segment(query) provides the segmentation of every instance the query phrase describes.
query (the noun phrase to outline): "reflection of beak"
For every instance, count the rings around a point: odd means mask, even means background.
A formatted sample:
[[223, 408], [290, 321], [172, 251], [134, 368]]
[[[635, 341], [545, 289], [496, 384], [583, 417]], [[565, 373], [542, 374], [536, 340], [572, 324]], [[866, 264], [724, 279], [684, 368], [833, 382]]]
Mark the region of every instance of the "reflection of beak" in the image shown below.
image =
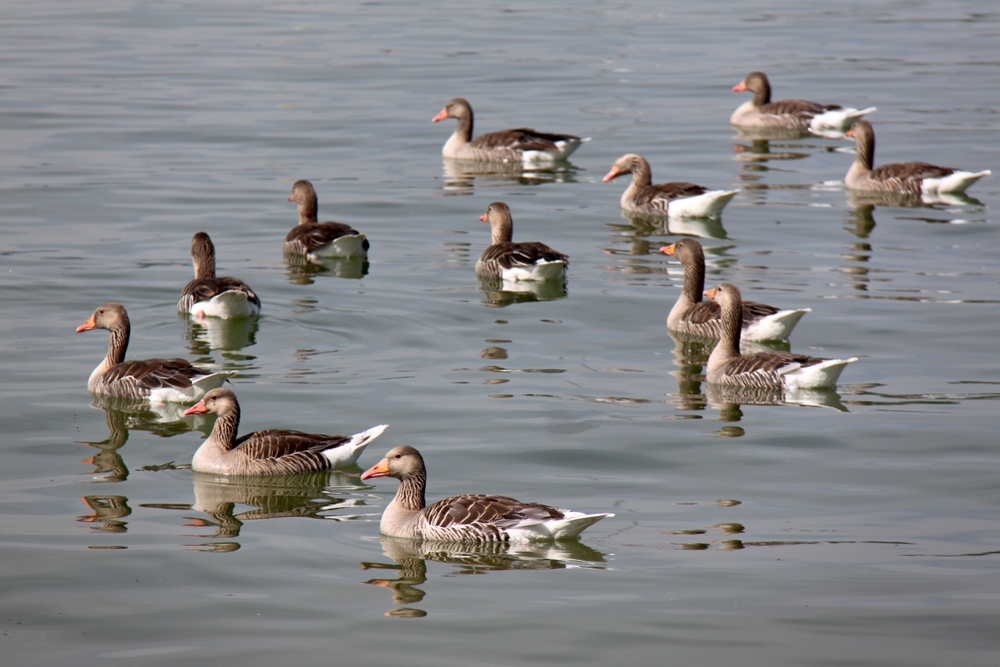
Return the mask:
[[660, 248], [659, 252], [666, 254], [670, 256], [675, 256], [676, 243]]
[[614, 165], [609, 172], [603, 177], [603, 182], [607, 182], [615, 178], [621, 174], [620, 170]]
[[198, 403], [184, 411], [183, 415], [202, 414], [208, 412], [205, 406], [204, 400], [198, 401]]
[[488, 222], [488, 214], [484, 214], [479, 218], [481, 221]]
[[742, 81], [732, 88], [733, 91], [738, 92], [742, 92], [747, 90], [747, 88], [745, 82], [746, 81]]
[[383, 458], [380, 462], [370, 468], [361, 475], [361, 479], [364, 480], [377, 477], [384, 477], [389, 475], [388, 463], [388, 459]]
[[93, 315], [84, 323], [79, 326], [76, 330], [77, 333], [90, 330], [96, 329], [97, 327], [95, 319], [96, 313]]
[[432, 122], [438, 122], [446, 119], [450, 116], [448, 116], [447, 108], [443, 108], [432, 120]]
[[714, 288], [710, 289], [703, 292], [703, 296], [705, 296], [714, 300], [715, 296], [716, 289]]

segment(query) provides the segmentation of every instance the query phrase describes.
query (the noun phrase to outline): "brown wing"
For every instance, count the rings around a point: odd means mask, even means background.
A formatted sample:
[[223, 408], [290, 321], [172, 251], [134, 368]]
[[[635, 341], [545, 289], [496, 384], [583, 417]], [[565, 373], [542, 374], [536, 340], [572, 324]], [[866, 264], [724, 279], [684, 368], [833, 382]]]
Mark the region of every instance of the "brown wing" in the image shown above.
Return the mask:
[[474, 148], [484, 149], [503, 148], [526, 150], [552, 151], [558, 149], [555, 142], [570, 140], [579, 140], [577, 136], [565, 134], [556, 134], [537, 132], [530, 128], [517, 128], [493, 132], [481, 135], [471, 141], [469, 145]]
[[768, 103], [759, 108], [760, 112], [765, 114], [782, 115], [788, 115], [811, 118], [813, 116], [821, 114], [827, 111], [841, 109], [841, 105], [824, 105], [804, 100], [796, 99], [785, 99]]
[[[702, 324], [720, 318], [721, 309], [715, 300], [702, 300], [689, 310], [685, 319], [694, 324]], [[743, 319], [745, 327], [753, 320], [778, 313], [780, 309], [769, 305], [750, 301], [743, 301]]]
[[234, 443], [234, 449], [238, 449], [252, 459], [260, 460], [282, 458], [297, 454], [313, 453], [323, 460], [327, 460], [319, 452], [340, 446], [349, 441], [349, 437], [306, 433], [294, 430], [276, 429], [269, 429], [248, 434], [241, 437]]
[[443, 527], [476, 524], [494, 524], [502, 527], [515, 524], [526, 519], [559, 519], [564, 517], [563, 513], [556, 508], [536, 503], [523, 503], [509, 497], [478, 494], [465, 494], [444, 499], [427, 507], [425, 511], [426, 518], [434, 526]]
[[701, 186], [687, 182], [671, 182], [667, 183], [651, 185], [641, 189], [634, 198], [635, 203], [639, 205], [647, 204], [654, 200], [659, 199], [670, 201], [676, 199], [696, 196], [706, 193], [707, 189]]
[[872, 171], [870, 179], [880, 181], [885, 181], [893, 179], [904, 181], [912, 179], [935, 178], [945, 177], [954, 173], [955, 169], [942, 167], [923, 162], [917, 162], [890, 163], [879, 167]]
[[[352, 235], [358, 235], [357, 231], [348, 225], [336, 222], [315, 223], [301, 224], [291, 229], [286, 236], [285, 243], [298, 245], [306, 253], [311, 252], [343, 236]], [[366, 238], [362, 246], [367, 252], [369, 248], [369, 243]]]
[[793, 363], [797, 363], [803, 366], [811, 366], [824, 360], [807, 355], [784, 352], [762, 352], [757, 353], [742, 355], [726, 364], [724, 371], [726, 375], [733, 375], [763, 371], [772, 372]]
[[151, 389], [163, 388], [168, 387], [182, 389], [192, 387], [192, 378], [204, 375], [210, 375], [211, 371], [192, 366], [187, 360], [179, 359], [154, 359], [125, 361], [109, 369], [102, 377], [102, 382], [109, 384], [121, 381], [133, 381], [140, 387]]
[[192, 303], [196, 303], [209, 300], [217, 295], [227, 291], [236, 291], [245, 293], [250, 302], [260, 305], [260, 300], [252, 289], [243, 281], [230, 277], [207, 278], [196, 279], [189, 282], [182, 291], [182, 297], [192, 296]]
[[542, 261], [550, 262], [555, 261], [564, 261], [568, 264], [569, 257], [540, 242], [508, 242], [492, 245], [486, 249], [480, 259], [485, 263], [495, 263], [505, 269], [509, 269], [515, 266], [530, 266]]

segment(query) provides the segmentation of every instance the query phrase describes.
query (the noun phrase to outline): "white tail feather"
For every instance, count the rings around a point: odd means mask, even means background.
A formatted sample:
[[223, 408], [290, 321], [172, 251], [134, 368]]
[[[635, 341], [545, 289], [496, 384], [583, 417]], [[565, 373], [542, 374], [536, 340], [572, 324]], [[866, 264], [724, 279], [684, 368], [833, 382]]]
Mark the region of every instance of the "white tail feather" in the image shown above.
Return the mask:
[[754, 321], [743, 331], [741, 339], [761, 341], [770, 340], [782, 340], [788, 338], [792, 330], [803, 316], [812, 310], [808, 308], [793, 310], [783, 310]]
[[367, 445], [382, 434], [387, 427], [385, 423], [351, 436], [350, 440], [342, 445], [321, 452], [331, 463], [333, 467], [339, 467], [355, 463]]
[[722, 210], [740, 190], [727, 191], [709, 191], [697, 196], [675, 199], [668, 203], [668, 215], [672, 217], [718, 217]]

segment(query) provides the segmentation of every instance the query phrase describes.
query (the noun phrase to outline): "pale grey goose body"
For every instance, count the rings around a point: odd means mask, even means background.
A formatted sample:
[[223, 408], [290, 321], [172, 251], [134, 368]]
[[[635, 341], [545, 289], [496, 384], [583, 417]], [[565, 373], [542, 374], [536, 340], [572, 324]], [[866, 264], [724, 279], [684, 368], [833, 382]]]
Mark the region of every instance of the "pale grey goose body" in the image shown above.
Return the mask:
[[845, 184], [849, 189], [876, 192], [910, 193], [924, 195], [947, 194], [960, 194], [982, 177], [992, 173], [988, 170], [973, 173], [917, 161], [885, 164], [874, 170], [875, 136], [871, 124], [867, 121], [858, 121], [847, 134], [855, 138], [857, 150], [855, 160], [845, 177]]
[[498, 278], [512, 282], [523, 281], [556, 280], [565, 278], [569, 260], [568, 256], [558, 252], [541, 242], [512, 242], [512, 218], [509, 207], [504, 202], [495, 202], [489, 205], [486, 213], [479, 219], [491, 225], [492, 243], [482, 254], [476, 265], [476, 273], [483, 278]]
[[186, 360], [178, 358], [168, 359], [125, 360], [130, 334], [130, 322], [125, 308], [120, 303], [108, 303], [96, 309], [90, 318], [76, 329], [77, 333], [100, 328], [110, 330], [110, 339], [108, 353], [103, 361], [95, 368], [88, 381], [88, 390], [94, 393], [153, 403], [179, 402], [186, 403], [197, 401], [208, 391], [219, 386], [237, 371], [221, 371], [215, 372], [193, 366]]
[[650, 166], [647, 160], [638, 154], [631, 153], [619, 157], [602, 180], [607, 182], [624, 174], [632, 174], [632, 182], [622, 195], [620, 201], [621, 208], [629, 212], [652, 215], [678, 217], [717, 217], [739, 190], [709, 190], [705, 187], [688, 182], [671, 182], [653, 185]]
[[[703, 248], [697, 239], [683, 239], [660, 249], [660, 252], [676, 257], [684, 267], [685, 278], [681, 293], [666, 319], [668, 329], [698, 336], [721, 338], [723, 325], [720, 306], [716, 301], [703, 299], [705, 276], [705, 261]], [[742, 301], [742, 339], [759, 341], [787, 339], [796, 324], [811, 309], [782, 310], [770, 305], [749, 301]]]
[[237, 437], [240, 419], [240, 407], [235, 395], [230, 389], [220, 388], [207, 393], [201, 401], [187, 410], [185, 414], [213, 413], [217, 416], [211, 435], [197, 450], [192, 461], [192, 469], [201, 472], [236, 475], [263, 475], [317, 472], [353, 464], [367, 445], [388, 427], [383, 424], [352, 436], [315, 434], [283, 429], [271, 429], [254, 432]]
[[199, 318], [210, 317], [228, 318], [253, 316], [260, 313], [261, 301], [254, 291], [243, 281], [232, 277], [217, 277], [215, 265], [215, 248], [208, 234], [204, 232], [197, 232], [192, 239], [191, 254], [194, 266], [195, 278], [184, 287], [177, 306], [179, 312], [192, 314]]
[[314, 186], [307, 180], [298, 180], [287, 200], [297, 203], [299, 218], [299, 224], [287, 233], [284, 245], [285, 251], [291, 254], [313, 257], [323, 257], [340, 258], [365, 256], [370, 246], [365, 234], [360, 232], [345, 224], [333, 221], [317, 223], [318, 199]]
[[396, 537], [465, 542], [518, 542], [551, 539], [575, 538], [586, 528], [611, 514], [584, 514], [537, 503], [524, 503], [505, 496], [477, 494], [465, 494], [446, 498], [428, 506], [425, 502], [426, 471], [423, 459], [417, 450], [408, 446], [401, 446], [389, 451], [382, 460], [362, 474], [363, 480], [391, 475], [401, 481], [396, 496], [383, 512], [380, 524], [381, 534]]
[[452, 99], [431, 121], [435, 123], [452, 117], [457, 120], [456, 130], [442, 148], [442, 155], [446, 158], [465, 160], [499, 162], [520, 162], [527, 166], [550, 166], [559, 161], [567, 159], [581, 144], [590, 140], [572, 135], [537, 132], [530, 128], [518, 128], [497, 131], [481, 135], [473, 140], [473, 111], [468, 101], [461, 97]]
[[743, 313], [741, 293], [737, 287], [729, 283], [723, 283], [704, 294], [716, 300], [721, 307], [722, 330], [720, 339], [710, 355], [707, 365], [707, 382], [746, 387], [768, 387], [794, 389], [835, 386], [841, 372], [846, 365], [857, 359], [825, 359], [787, 352], [761, 352], [741, 355], [739, 344]]
[[876, 111], [875, 106], [864, 109], [845, 108], [835, 104], [821, 104], [799, 99], [785, 99], [771, 102], [771, 90], [768, 78], [763, 72], [755, 71], [747, 75], [745, 79], [731, 89], [738, 92], [749, 91], [754, 93], [754, 98], [737, 108], [730, 118], [731, 125], [743, 128], [775, 128], [794, 129], [813, 132], [817, 134], [841, 136], [863, 115]]

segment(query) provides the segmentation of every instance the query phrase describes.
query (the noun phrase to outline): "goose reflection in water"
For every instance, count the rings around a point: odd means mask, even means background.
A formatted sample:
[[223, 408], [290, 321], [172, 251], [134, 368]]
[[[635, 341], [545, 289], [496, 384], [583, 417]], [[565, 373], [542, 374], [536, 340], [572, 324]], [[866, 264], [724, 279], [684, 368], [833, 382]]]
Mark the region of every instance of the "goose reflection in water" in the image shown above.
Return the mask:
[[81, 497], [81, 500], [92, 510], [92, 514], [77, 517], [77, 521], [90, 524], [91, 530], [114, 533], [125, 533], [127, 529], [127, 522], [118, 520], [130, 515], [132, 511], [128, 504], [128, 500], [125, 496], [111, 495], [106, 496], [93, 495]]
[[[390, 564], [371, 562], [361, 562], [363, 570], [393, 570], [399, 575], [395, 578], [375, 578], [362, 582], [390, 589], [395, 605], [409, 605], [421, 602], [427, 593], [418, 587], [428, 581], [426, 560], [457, 565], [447, 576], [474, 574], [510, 570], [548, 570], [578, 568], [606, 569], [607, 563], [604, 554], [575, 540], [534, 543], [475, 543], [441, 542], [396, 538], [382, 535], [380, 539], [384, 554], [395, 562]], [[409, 607], [399, 607], [384, 614], [393, 617], [422, 617], [428, 615], [426, 611]]]
[[480, 290], [486, 294], [482, 304], [491, 307], [503, 308], [512, 304], [555, 300], [563, 298], [568, 294], [565, 280], [523, 281], [505, 281], [501, 279], [487, 278], [480, 278]]
[[319, 275], [358, 280], [368, 274], [370, 265], [367, 256], [357, 256], [344, 258], [320, 257], [312, 259], [307, 256], [287, 253], [283, 257], [287, 266], [287, 277], [290, 283], [300, 285], [309, 285], [315, 282], [314, 277]]
[[183, 405], [173, 404], [152, 405], [118, 397], [98, 396], [91, 406], [105, 411], [109, 437], [99, 441], [77, 441], [99, 450], [94, 455], [80, 462], [94, 465], [94, 470], [84, 474], [101, 475], [93, 480], [100, 482], [119, 482], [128, 479], [129, 470], [118, 450], [127, 442], [131, 430], [147, 431], [163, 437], [169, 437], [194, 430], [198, 430], [206, 434], [210, 433], [211, 427], [203, 417], [192, 419], [183, 417]]
[[227, 319], [213, 318], [206, 318], [198, 319], [185, 313], [179, 316], [186, 320], [185, 338], [188, 340], [191, 351], [197, 355], [208, 355], [211, 350], [238, 351], [256, 344], [255, 337], [259, 328], [259, 320], [258, 316]]
[[[914, 216], [910, 218], [930, 223], [947, 224], [967, 221], [968, 207], [983, 209], [984, 205], [981, 201], [963, 194], [946, 194], [938, 193], [923, 195], [916, 193], [868, 192], [848, 190], [847, 195], [851, 213], [845, 228], [859, 238], [868, 238], [875, 226], [874, 211], [876, 207], [922, 209], [928, 212], [927, 216], [920, 217]], [[930, 211], [941, 212], [943, 216], [930, 216]], [[955, 212], [955, 208], [962, 209]]]
[[[327, 471], [318, 473], [260, 476], [228, 476], [194, 472], [192, 476], [195, 498], [194, 504], [181, 506], [147, 504], [142, 507], [158, 507], [162, 509], [196, 510], [205, 513], [208, 517], [187, 517], [186, 526], [210, 528], [213, 532], [195, 536], [202, 538], [225, 538], [231, 541], [186, 545], [209, 551], [234, 551], [240, 547], [239, 543], [230, 540], [239, 536], [245, 522], [254, 520], [291, 517], [341, 520], [354, 517], [353, 508], [362, 502], [332, 495], [333, 488], [349, 489], [358, 487], [358, 478], [344, 473]], [[235, 505], [247, 505], [253, 508], [236, 513]], [[347, 513], [339, 514], [346, 509]]]
[[541, 169], [527, 169], [522, 162], [488, 162], [443, 158], [443, 172], [444, 190], [446, 195], [457, 195], [472, 194], [476, 185], [493, 187], [516, 183], [520, 185], [539, 185], [547, 183], [576, 183], [575, 173], [578, 169], [568, 162], [561, 162], [553, 167]]
[[636, 236], [641, 237], [671, 235], [690, 236], [705, 238], [724, 239], [728, 238], [720, 217], [671, 217], [629, 212], [622, 210], [621, 217], [630, 221], [631, 227], [620, 227], [623, 232], [631, 232]]
[[[761, 138], [745, 137], [751, 140], [750, 144], [734, 144], [734, 160], [752, 165], [756, 165], [773, 160], [795, 160], [807, 158], [810, 154], [802, 151], [774, 150], [774, 148], [783, 149], [790, 147], [782, 144], [772, 147], [768, 138]], [[802, 149], [802, 146], [795, 146]]]

